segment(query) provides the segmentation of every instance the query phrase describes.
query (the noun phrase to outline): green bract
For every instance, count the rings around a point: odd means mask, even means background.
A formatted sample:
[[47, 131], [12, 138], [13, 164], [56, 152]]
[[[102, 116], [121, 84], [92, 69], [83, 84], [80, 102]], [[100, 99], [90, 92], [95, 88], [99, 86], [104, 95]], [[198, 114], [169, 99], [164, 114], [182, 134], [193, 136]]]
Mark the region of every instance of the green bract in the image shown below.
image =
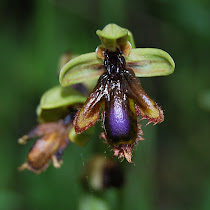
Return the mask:
[[77, 104], [82, 104], [86, 101], [86, 97], [84, 97], [81, 93], [70, 87], [66, 87], [56, 86], [52, 88], [45, 92], [41, 98], [40, 103], [37, 109], [38, 120], [42, 122], [55, 121], [65, 116], [69, 112], [68, 107]]

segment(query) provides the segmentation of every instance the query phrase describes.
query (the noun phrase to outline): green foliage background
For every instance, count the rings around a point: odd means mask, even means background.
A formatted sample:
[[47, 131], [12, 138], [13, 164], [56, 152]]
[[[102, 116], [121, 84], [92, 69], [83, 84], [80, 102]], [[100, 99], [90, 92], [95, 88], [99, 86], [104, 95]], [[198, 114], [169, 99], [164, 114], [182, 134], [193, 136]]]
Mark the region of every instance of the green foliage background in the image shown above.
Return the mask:
[[109, 190], [99, 195], [106, 202], [110, 209], [173, 210], [177, 209], [204, 210], [210, 209], [210, 118], [209, 96], [210, 92], [209, 50], [210, 46], [210, 3], [206, 0], [156, 0], [142, 1], [110, 0], [90, 1], [74, 0], [70, 1], [64, 0], [32, 0], [10, 1], [2, 0], [0, 4], [1, 28], [0, 38], [1, 54], [0, 61], [1, 69], [0, 94], [1, 98], [0, 109], [1, 122], [0, 129], [0, 209], [78, 209], [82, 197], [86, 194], [94, 195], [92, 192], [85, 192], [81, 187], [80, 178], [83, 168], [84, 161], [92, 154], [105, 151], [108, 158], [112, 156], [112, 152], [97, 136], [84, 148], [80, 148], [71, 143], [64, 155], [64, 165], [58, 170], [50, 166], [47, 171], [38, 176], [28, 172], [18, 172], [17, 167], [24, 161], [32, 142], [25, 146], [17, 145], [17, 139], [36, 125], [35, 109], [43, 92], [59, 82], [56, 76], [58, 58], [61, 54], [69, 49], [74, 53], [80, 54], [93, 51], [100, 42], [95, 33], [96, 29], [101, 29], [107, 24], [112, 22], [129, 29], [133, 32], [137, 47], [148, 47], [161, 48], [167, 52], [174, 58], [176, 65], [175, 73], [169, 77], [146, 78], [141, 80], [144, 88], [149, 95], [160, 104], [165, 112], [165, 122], [159, 125], [143, 127], [146, 141], [140, 142], [134, 153], [135, 166], [122, 162], [126, 177], [126, 182], [124, 188], [120, 190]]

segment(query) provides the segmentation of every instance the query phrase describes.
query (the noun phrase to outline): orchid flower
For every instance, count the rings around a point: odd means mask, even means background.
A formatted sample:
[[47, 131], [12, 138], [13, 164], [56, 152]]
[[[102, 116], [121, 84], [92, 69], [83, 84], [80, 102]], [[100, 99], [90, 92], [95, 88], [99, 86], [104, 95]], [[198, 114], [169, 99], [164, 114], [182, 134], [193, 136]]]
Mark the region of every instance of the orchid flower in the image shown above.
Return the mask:
[[[84, 54], [74, 58], [64, 65], [60, 72], [60, 82], [62, 86], [67, 86], [83, 82], [90, 82], [98, 79], [96, 86], [90, 94], [83, 106], [77, 113], [74, 122], [75, 133], [79, 134], [95, 124], [99, 118], [101, 112], [104, 131], [101, 135], [113, 149], [114, 155], [120, 158], [125, 157], [131, 164], [132, 150], [139, 140], [143, 140], [141, 126], [139, 122], [144, 119], [148, 119], [148, 124], [152, 122], [155, 124], [160, 123], [164, 120], [163, 110], [144, 92], [138, 77], [142, 77], [165, 76], [173, 73], [175, 66], [174, 62], [170, 55], [162, 50], [150, 48], [135, 48], [133, 37], [131, 32], [114, 24], [109, 24], [102, 30], [97, 30], [97, 34], [103, 44], [96, 48], [96, 52]], [[137, 118], [141, 115], [141, 119]]]
[[34, 138], [38, 138], [34, 144], [28, 154], [26, 162], [22, 164], [19, 168], [19, 170], [24, 170], [26, 169], [34, 173], [38, 174], [45, 170], [49, 165], [51, 161], [56, 168], [60, 167], [62, 163], [62, 156], [65, 149], [69, 145], [70, 141], [80, 146], [84, 146], [89, 140], [91, 136], [92, 130], [84, 135], [76, 135], [73, 128], [73, 122], [77, 109], [82, 106], [86, 99], [86, 97], [71, 87], [67, 87], [55, 86], [44, 93], [41, 98], [40, 103], [37, 109], [37, 114], [39, 123], [35, 128], [26, 135], [25, 135], [17, 141], [21, 144], [25, 144], [29, 139]]

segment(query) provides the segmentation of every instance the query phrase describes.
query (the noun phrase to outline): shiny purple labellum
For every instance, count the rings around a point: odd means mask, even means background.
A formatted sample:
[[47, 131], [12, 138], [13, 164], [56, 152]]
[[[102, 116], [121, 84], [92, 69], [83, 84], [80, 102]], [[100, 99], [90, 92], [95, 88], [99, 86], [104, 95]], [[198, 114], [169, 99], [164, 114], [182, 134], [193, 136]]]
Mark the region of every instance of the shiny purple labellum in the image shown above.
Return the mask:
[[104, 124], [105, 134], [109, 143], [112, 145], [128, 144], [133, 143], [133, 142], [137, 137], [137, 120], [135, 115], [131, 113], [130, 107], [125, 103], [127, 101], [123, 101], [117, 100], [111, 105], [110, 103], [106, 103], [106, 107], [104, 115]]
[[121, 82], [121, 77], [123, 77], [123, 73], [119, 76], [120, 80], [116, 80], [112, 79], [107, 81], [107, 88], [109, 91], [109, 97], [105, 100], [104, 123], [104, 127], [105, 133], [107, 140], [111, 145], [130, 144], [137, 138], [137, 117], [135, 112], [134, 103], [130, 106], [130, 102], [125, 93], [126, 92], [125, 87]]
[[[109, 111], [109, 116], [107, 119], [109, 127], [110, 125], [110, 130], [113, 136], [127, 136], [129, 132], [130, 128], [130, 123], [128, 114], [125, 111], [121, 103], [120, 104], [120, 100], [116, 100], [115, 102]], [[108, 113], [108, 110], [106, 110], [106, 113]]]

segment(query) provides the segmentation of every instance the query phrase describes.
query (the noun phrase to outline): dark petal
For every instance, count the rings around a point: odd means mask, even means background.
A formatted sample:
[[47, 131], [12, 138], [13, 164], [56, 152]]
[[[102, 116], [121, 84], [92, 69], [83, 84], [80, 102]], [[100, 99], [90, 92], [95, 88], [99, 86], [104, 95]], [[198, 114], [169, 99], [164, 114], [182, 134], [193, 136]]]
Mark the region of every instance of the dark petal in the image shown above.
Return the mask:
[[126, 69], [124, 73], [125, 79], [124, 83], [127, 88], [127, 94], [129, 98], [132, 98], [137, 106], [137, 114], [141, 114], [143, 119], [147, 119], [152, 122], [157, 123], [158, 123], [162, 122], [164, 118], [163, 116], [163, 112], [159, 106], [149, 97], [143, 89], [138, 78], [137, 79], [133, 71], [129, 69], [130, 70]]
[[103, 97], [105, 93], [105, 91], [104, 91], [107, 78], [107, 76], [108, 75], [104, 74], [99, 78], [97, 85], [87, 99], [80, 111], [78, 111], [74, 121], [75, 132], [78, 134], [84, 131], [95, 124], [99, 117], [99, 114], [100, 108], [103, 102]]
[[133, 102], [133, 100], [128, 99], [124, 89], [120, 80], [116, 81], [109, 80], [108, 89], [110, 92], [110, 98], [105, 101], [104, 122], [105, 135], [106, 135], [108, 143], [114, 146], [116, 146], [122, 144], [131, 144], [136, 140], [137, 136], [137, 118], [135, 110], [135, 106]]

